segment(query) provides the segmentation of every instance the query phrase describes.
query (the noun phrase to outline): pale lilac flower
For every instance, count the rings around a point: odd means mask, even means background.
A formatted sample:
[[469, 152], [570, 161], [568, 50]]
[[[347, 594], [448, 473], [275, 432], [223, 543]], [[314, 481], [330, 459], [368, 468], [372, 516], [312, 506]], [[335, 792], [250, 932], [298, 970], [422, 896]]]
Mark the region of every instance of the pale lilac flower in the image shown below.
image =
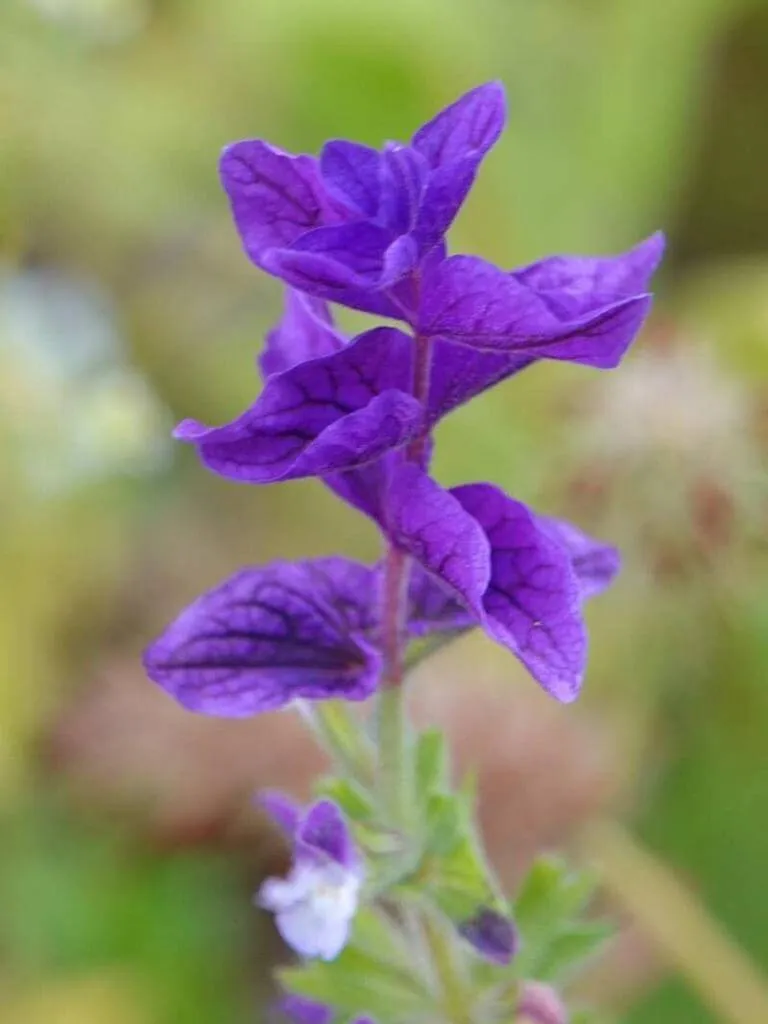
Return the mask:
[[291, 835], [294, 849], [293, 864], [286, 879], [269, 878], [262, 885], [257, 896], [259, 905], [273, 913], [277, 927], [285, 942], [303, 957], [334, 960], [346, 944], [352, 921], [357, 910], [364, 873], [363, 863], [340, 809], [331, 800], [320, 800], [301, 814], [290, 801], [272, 794], [265, 801], [266, 808]]

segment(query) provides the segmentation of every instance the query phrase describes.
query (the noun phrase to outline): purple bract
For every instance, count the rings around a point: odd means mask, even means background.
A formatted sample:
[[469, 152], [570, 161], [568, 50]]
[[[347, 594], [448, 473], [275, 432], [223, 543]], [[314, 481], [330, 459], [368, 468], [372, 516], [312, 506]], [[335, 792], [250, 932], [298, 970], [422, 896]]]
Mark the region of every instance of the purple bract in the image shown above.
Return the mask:
[[220, 173], [246, 253], [254, 263], [303, 291], [373, 313], [408, 319], [413, 310], [412, 285], [419, 270], [439, 246], [471, 187], [480, 162], [501, 134], [505, 119], [504, 92], [497, 82], [473, 90], [418, 130], [409, 144], [388, 143], [381, 152], [348, 140], [330, 140], [318, 157], [288, 154], [261, 140], [240, 141], [227, 147], [221, 157]]
[[[251, 259], [289, 284], [284, 317], [270, 334], [260, 362], [266, 383], [255, 403], [228, 424], [213, 427], [185, 419], [175, 436], [195, 446], [206, 466], [232, 480], [261, 484], [315, 475], [377, 524], [389, 545], [410, 556], [410, 595], [404, 636], [479, 626], [516, 655], [546, 690], [562, 702], [574, 699], [583, 683], [587, 644], [581, 603], [608, 586], [618, 569], [618, 553], [566, 523], [540, 516], [487, 482], [445, 490], [428, 475], [433, 428], [450, 411], [540, 359], [568, 360], [598, 368], [616, 367], [639, 329], [649, 307], [648, 285], [664, 248], [659, 234], [615, 258], [555, 256], [508, 273], [475, 256], [448, 256], [444, 239], [483, 158], [503, 131], [505, 105], [502, 87], [493, 83], [473, 89], [416, 132], [409, 145], [387, 144], [382, 151], [345, 141], [328, 142], [319, 158], [289, 155], [260, 140], [234, 143], [222, 155], [221, 172], [241, 238]], [[240, 716], [280, 708], [297, 699], [365, 699], [375, 690], [382, 665], [378, 619], [381, 572], [337, 557], [242, 570], [194, 602], [146, 652], [147, 673], [186, 707], [209, 714]], [[414, 334], [381, 325], [348, 340], [336, 329], [326, 299], [402, 320]]]

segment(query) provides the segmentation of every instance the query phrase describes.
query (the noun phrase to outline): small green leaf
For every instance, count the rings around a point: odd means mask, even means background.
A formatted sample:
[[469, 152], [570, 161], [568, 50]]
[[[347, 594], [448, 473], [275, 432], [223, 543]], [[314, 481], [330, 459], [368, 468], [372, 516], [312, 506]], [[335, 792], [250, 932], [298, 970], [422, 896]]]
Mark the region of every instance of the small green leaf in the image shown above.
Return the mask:
[[463, 837], [464, 814], [463, 809], [456, 797], [444, 794], [433, 794], [428, 801], [426, 811], [426, 839], [425, 844], [428, 853], [441, 856], [449, 854], [461, 841]]
[[560, 859], [548, 857], [539, 860], [534, 864], [523, 884], [515, 903], [514, 914], [521, 936], [521, 949], [516, 960], [516, 968], [522, 975], [550, 979], [559, 975], [566, 965], [574, 965], [588, 955], [606, 938], [605, 926], [576, 920], [586, 906], [594, 889], [594, 878], [587, 872], [572, 872]]
[[613, 934], [613, 928], [605, 922], [585, 922], [568, 927], [550, 941], [536, 969], [536, 977], [545, 981], [561, 980], [568, 976], [586, 960], [597, 954]]
[[355, 778], [370, 782], [373, 775], [373, 749], [357, 717], [343, 701], [323, 701], [303, 707], [304, 714], [321, 743], [343, 771]]
[[395, 967], [400, 970], [409, 970], [411, 966], [410, 953], [407, 946], [403, 941], [402, 933], [391, 918], [382, 910], [367, 906], [359, 909], [353, 924], [352, 944], [363, 952]]
[[445, 735], [435, 728], [426, 730], [419, 735], [416, 748], [415, 761], [415, 770], [417, 797], [420, 805], [426, 804], [430, 796], [437, 792], [443, 792], [448, 783], [448, 756]]
[[489, 879], [484, 862], [477, 852], [471, 837], [466, 836], [444, 857], [435, 859], [432, 865], [431, 876], [426, 884], [430, 894], [440, 908], [458, 924], [472, 916], [480, 906], [489, 906], [500, 909], [499, 900]]
[[522, 934], [533, 937], [558, 929], [563, 922], [576, 916], [584, 909], [594, 890], [594, 878], [587, 872], [572, 872], [558, 857], [543, 857], [535, 862], [524, 881], [515, 901], [515, 917]]

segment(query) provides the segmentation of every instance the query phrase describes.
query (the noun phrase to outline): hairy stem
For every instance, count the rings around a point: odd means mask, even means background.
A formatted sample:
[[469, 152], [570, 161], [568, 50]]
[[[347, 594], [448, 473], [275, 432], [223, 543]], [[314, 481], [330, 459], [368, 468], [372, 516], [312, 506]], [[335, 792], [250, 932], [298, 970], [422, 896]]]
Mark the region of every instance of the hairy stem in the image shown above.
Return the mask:
[[[432, 338], [415, 335], [414, 340], [414, 359], [412, 393], [426, 408], [428, 403], [431, 373], [432, 355]], [[406, 449], [406, 458], [424, 467], [428, 461], [429, 449], [429, 433], [426, 431], [410, 443]]]
[[[378, 778], [380, 799], [393, 823], [402, 826], [408, 821], [410, 809], [408, 805], [409, 774], [407, 726], [405, 716], [403, 688], [405, 665], [408, 587], [410, 572], [410, 557], [390, 543], [385, 551], [380, 626], [381, 645], [384, 663], [384, 672], [378, 706], [377, 732], [378, 746]], [[429, 393], [431, 364], [431, 340], [417, 335], [414, 339], [413, 395], [426, 406]], [[429, 455], [429, 438], [426, 432], [409, 444], [405, 451], [405, 458], [424, 467]]]

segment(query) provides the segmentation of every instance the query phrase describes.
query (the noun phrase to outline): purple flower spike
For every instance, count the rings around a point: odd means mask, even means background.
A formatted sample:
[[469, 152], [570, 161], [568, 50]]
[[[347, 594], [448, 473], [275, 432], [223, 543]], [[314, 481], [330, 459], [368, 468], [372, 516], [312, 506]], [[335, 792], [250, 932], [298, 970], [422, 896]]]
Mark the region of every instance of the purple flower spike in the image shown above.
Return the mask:
[[[411, 341], [396, 329], [383, 327], [366, 332], [349, 345], [333, 353], [303, 362], [270, 377], [260, 397], [245, 413], [227, 425], [211, 428], [192, 420], [185, 420], [176, 428], [175, 437], [196, 445], [204, 463], [218, 474], [241, 482], [264, 483], [343, 471], [364, 465], [409, 442], [425, 429], [424, 409], [408, 391], [411, 360]], [[279, 342], [273, 338], [269, 363], [274, 363]]]
[[555, 257], [508, 274], [478, 257], [454, 256], [436, 265], [425, 277], [418, 323], [420, 333], [480, 350], [571, 361], [606, 369], [617, 365], [642, 324], [651, 303], [646, 287], [661, 258], [664, 243], [662, 235], [654, 235], [630, 252], [613, 258]]
[[459, 933], [486, 959], [501, 966], [506, 966], [511, 962], [518, 948], [517, 932], [509, 918], [489, 908], [482, 908], [473, 918], [461, 925]]
[[568, 1012], [560, 997], [552, 987], [544, 983], [533, 981], [528, 981], [523, 983], [521, 994], [518, 1004], [516, 1021], [520, 1024], [568, 1024], [569, 1018]]
[[409, 145], [390, 143], [381, 151], [341, 139], [327, 143], [319, 158], [289, 155], [259, 140], [237, 142], [223, 150], [220, 173], [246, 253], [254, 263], [305, 292], [376, 314], [409, 319], [413, 309], [400, 285], [418, 269], [443, 239], [471, 187], [480, 162], [499, 137], [505, 121], [504, 93], [498, 82], [473, 89], [417, 131]]
[[380, 666], [380, 653], [366, 640], [377, 590], [373, 571], [342, 558], [326, 558], [294, 564], [278, 562], [262, 568], [244, 569], [204, 595], [187, 608], [145, 652], [146, 673], [182, 705], [193, 711], [228, 717], [242, 717], [283, 707], [298, 698], [364, 700], [376, 689]]
[[357, 908], [363, 877], [363, 865], [343, 816], [337, 805], [328, 800], [321, 800], [309, 807], [299, 822], [294, 835], [294, 863], [286, 879], [269, 878], [262, 885], [258, 895], [258, 904], [274, 913], [277, 927], [285, 941], [302, 956], [332, 960], [340, 953], [347, 941], [351, 923]]

